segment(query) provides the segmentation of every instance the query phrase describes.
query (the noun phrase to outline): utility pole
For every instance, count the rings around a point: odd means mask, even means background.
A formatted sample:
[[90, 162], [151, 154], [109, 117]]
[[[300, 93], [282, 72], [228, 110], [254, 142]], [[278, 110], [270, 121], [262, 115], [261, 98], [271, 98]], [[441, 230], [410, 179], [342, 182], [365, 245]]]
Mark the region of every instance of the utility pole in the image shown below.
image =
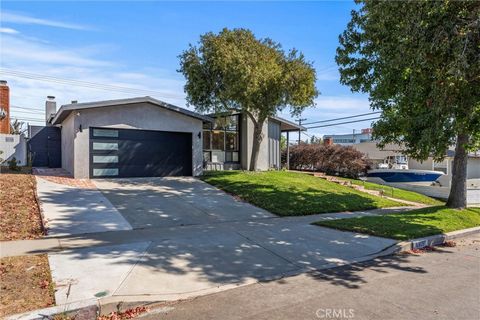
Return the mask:
[[[306, 121], [308, 119], [304, 118], [301, 118], [296, 120], [298, 123], [300, 127], [302, 123], [302, 121]], [[301, 139], [301, 130], [299, 127], [298, 136], [298, 145], [300, 145]]]

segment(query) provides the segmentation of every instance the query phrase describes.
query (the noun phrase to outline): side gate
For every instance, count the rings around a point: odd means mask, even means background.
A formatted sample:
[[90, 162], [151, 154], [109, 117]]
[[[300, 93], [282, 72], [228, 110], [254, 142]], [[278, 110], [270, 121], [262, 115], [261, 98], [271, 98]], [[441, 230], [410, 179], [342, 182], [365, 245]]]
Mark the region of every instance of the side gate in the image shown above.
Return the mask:
[[33, 167], [38, 167], [61, 168], [61, 128], [50, 126], [30, 126], [29, 131], [28, 151]]

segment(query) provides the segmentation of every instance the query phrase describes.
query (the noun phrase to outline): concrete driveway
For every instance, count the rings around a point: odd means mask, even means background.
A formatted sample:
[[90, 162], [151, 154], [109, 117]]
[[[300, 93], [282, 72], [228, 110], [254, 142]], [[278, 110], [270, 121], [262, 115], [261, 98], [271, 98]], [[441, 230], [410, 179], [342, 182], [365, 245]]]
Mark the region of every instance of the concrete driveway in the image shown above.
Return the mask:
[[[99, 190], [80, 190], [43, 181], [39, 184], [39, 196], [44, 205], [48, 205], [49, 212], [59, 215], [58, 235], [70, 234], [56, 239], [34, 240], [33, 244], [45, 241], [53, 246], [48, 256], [56, 288], [55, 297], [58, 304], [74, 303], [99, 298], [126, 300], [174, 300], [202, 295], [256, 282], [279, 278], [309, 270], [322, 269], [368, 259], [396, 241], [314, 226], [309, 223], [322, 219], [334, 219], [382, 213], [383, 209], [372, 212], [340, 213], [298, 217], [281, 218], [241, 201], [195, 178], [172, 178], [150, 178], [94, 180]], [[68, 228], [70, 223], [76, 227], [75, 232]], [[24, 254], [40, 252], [32, 249]], [[91, 233], [73, 234], [83, 230]], [[2, 252], [12, 251], [2, 246]], [[23, 241], [18, 248], [24, 248]]]
[[206, 183], [191, 177], [157, 177], [151, 178], [107, 179], [94, 180], [95, 185], [116, 208], [130, 224], [134, 228], [159, 227], [167, 227], [187, 225], [208, 224], [219, 222], [256, 219], [274, 217], [271, 213], [241, 201]]
[[109, 201], [99, 191], [92, 188], [86, 188], [53, 182], [42, 177], [37, 176], [37, 194], [39, 199], [42, 212], [46, 221], [49, 236], [60, 236], [89, 233], [125, 230], [132, 230], [131, 226]]

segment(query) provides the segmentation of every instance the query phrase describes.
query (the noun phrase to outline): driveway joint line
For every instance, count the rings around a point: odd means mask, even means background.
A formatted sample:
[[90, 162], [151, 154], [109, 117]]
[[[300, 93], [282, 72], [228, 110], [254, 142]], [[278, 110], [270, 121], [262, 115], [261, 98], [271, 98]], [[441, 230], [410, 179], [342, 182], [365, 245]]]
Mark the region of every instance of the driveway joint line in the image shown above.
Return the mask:
[[133, 270], [138, 264], [146, 255], [148, 252], [148, 251], [152, 246], [154, 242], [155, 241], [148, 241], [150, 242], [146, 249], [143, 252], [139, 258], [129, 270], [123, 279], [119, 284], [112, 294], [111, 296], [114, 296], [115, 294], [120, 288], [126, 280], [130, 275]]
[[298, 265], [295, 262], [291, 261], [275, 252], [265, 247], [259, 243], [255, 240], [250, 238], [249, 237], [244, 235], [238, 231], [235, 231], [235, 233], [236, 233], [250, 242], [256, 245], [257, 245], [267, 251], [276, 256], [300, 269], [303, 267]]

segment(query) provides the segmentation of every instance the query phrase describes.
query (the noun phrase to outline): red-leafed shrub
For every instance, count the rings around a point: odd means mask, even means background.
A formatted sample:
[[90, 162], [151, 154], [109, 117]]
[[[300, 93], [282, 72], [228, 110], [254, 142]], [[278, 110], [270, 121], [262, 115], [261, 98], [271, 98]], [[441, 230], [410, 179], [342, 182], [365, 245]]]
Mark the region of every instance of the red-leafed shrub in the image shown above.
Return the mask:
[[[365, 158], [364, 154], [349, 146], [344, 146], [334, 145], [326, 146], [319, 144], [300, 144], [290, 148], [290, 169], [299, 170], [317, 171], [332, 175], [338, 175], [346, 177], [356, 178], [360, 175], [366, 172], [370, 165], [368, 159]], [[282, 160], [285, 165], [286, 162], [286, 150], [282, 151]]]

